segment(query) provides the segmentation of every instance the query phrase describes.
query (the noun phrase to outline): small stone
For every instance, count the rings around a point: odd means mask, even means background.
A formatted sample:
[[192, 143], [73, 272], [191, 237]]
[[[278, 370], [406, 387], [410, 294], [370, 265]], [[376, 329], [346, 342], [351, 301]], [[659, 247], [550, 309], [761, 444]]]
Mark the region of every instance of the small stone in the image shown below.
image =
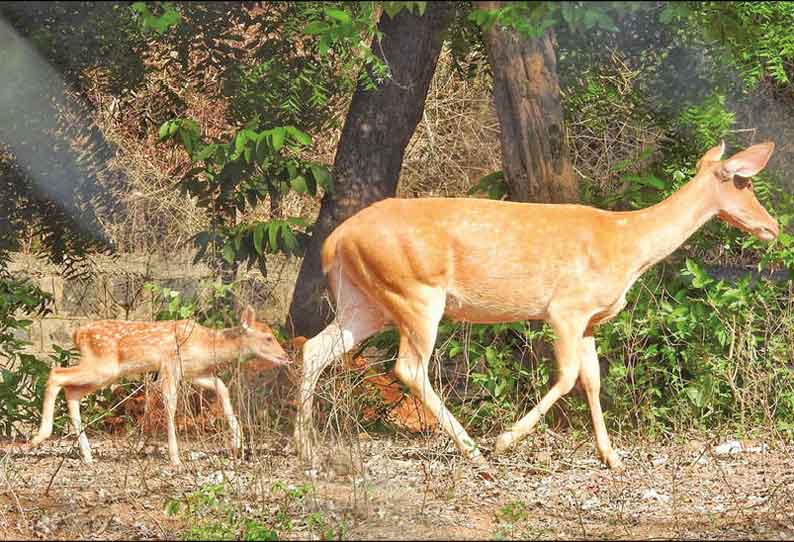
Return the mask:
[[655, 489], [651, 488], [646, 490], [640, 495], [643, 500], [654, 500], [659, 502], [663, 502], [665, 503], [671, 500], [670, 496], [658, 493]]
[[714, 453], [718, 455], [730, 455], [740, 453], [744, 450], [743, 449], [741, 442], [737, 440], [729, 440], [719, 445], [714, 448]]

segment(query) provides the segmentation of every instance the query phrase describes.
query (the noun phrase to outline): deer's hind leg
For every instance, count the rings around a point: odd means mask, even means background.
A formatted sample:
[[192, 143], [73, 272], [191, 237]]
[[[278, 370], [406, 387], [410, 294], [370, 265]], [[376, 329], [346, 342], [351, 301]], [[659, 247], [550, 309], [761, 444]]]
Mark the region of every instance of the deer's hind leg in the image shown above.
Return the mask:
[[[30, 448], [36, 447], [52, 435], [53, 422], [56, 398], [62, 388], [71, 388], [78, 389], [85, 393], [95, 390], [103, 383], [104, 376], [92, 370], [91, 365], [82, 365], [67, 367], [55, 367], [51, 369], [45, 390], [42, 411], [41, 423], [38, 433], [30, 442]], [[79, 417], [79, 398], [78, 400], [78, 419]]]
[[612, 447], [606, 427], [600, 402], [600, 367], [598, 361], [595, 341], [592, 330], [588, 330], [581, 342], [581, 366], [579, 376], [579, 383], [586, 396], [591, 413], [592, 420], [598, 454], [601, 460], [610, 468], [620, 468], [622, 461]]
[[381, 292], [384, 305], [389, 309], [399, 323], [400, 341], [398, 358], [395, 367], [395, 374], [436, 418], [439, 424], [455, 443], [458, 449], [469, 459], [482, 466], [488, 465], [474, 442], [460, 423], [449, 410], [433, 388], [428, 375], [429, 363], [433, 353], [439, 324], [444, 312], [446, 293], [441, 287], [424, 287], [415, 291], [409, 296]]
[[93, 391], [93, 388], [85, 386], [70, 386], [65, 388], [65, 393], [68, 409], [74, 430], [78, 437], [78, 441], [81, 453], [82, 461], [87, 464], [92, 463], [92, 455], [90, 445], [86, 434], [83, 430], [81, 422], [80, 409], [80, 402], [83, 396]]
[[182, 464], [180, 460], [175, 425], [175, 420], [178, 397], [178, 388], [182, 375], [180, 362], [172, 358], [168, 358], [161, 364], [159, 381], [161, 386], [162, 394], [166, 409], [169, 457], [172, 465], [177, 466]]
[[385, 320], [382, 311], [337, 268], [329, 274], [329, 280], [333, 281], [336, 298], [337, 314], [335, 320], [322, 331], [304, 344], [302, 351], [302, 373], [298, 393], [298, 409], [294, 432], [294, 439], [299, 457], [302, 461], [314, 463], [312, 412], [315, 389], [322, 371], [335, 360], [384, 327]]

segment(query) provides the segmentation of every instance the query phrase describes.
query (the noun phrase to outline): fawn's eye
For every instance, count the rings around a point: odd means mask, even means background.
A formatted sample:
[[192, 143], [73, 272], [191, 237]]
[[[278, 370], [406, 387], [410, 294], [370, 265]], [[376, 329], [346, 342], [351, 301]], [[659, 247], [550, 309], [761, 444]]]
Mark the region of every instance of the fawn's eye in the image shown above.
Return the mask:
[[740, 189], [748, 188], [748, 189], [752, 190], [752, 182], [749, 178], [740, 176], [735, 174], [734, 179], [735, 186]]

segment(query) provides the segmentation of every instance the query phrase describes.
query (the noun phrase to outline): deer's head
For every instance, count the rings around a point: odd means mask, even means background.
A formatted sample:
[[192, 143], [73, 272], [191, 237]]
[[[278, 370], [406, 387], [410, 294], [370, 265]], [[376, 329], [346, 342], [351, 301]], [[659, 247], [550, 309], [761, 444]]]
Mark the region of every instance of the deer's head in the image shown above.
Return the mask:
[[242, 330], [241, 336], [243, 349], [255, 357], [277, 366], [290, 364], [292, 362], [282, 347], [276, 339], [272, 330], [268, 325], [263, 322], [258, 321], [254, 310], [251, 306], [247, 306], [242, 312], [240, 318]]
[[779, 233], [779, 224], [758, 201], [753, 191], [751, 177], [759, 173], [766, 165], [774, 149], [774, 143], [770, 142], [754, 145], [724, 160], [721, 159], [724, 152], [724, 142], [705, 153], [697, 163], [698, 177], [705, 176], [716, 189], [715, 195], [719, 218], [726, 222], [763, 240], [768, 241], [777, 237]]

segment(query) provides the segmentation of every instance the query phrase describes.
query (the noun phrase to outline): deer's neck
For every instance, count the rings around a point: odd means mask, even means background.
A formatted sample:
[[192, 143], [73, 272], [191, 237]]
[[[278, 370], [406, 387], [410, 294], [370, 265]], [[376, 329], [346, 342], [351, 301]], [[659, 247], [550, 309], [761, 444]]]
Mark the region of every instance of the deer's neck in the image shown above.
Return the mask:
[[209, 335], [208, 348], [207, 352], [210, 362], [218, 365], [235, 361], [240, 357], [242, 357], [243, 362], [254, 355], [245, 349], [241, 340], [242, 329], [238, 328], [230, 328], [221, 330], [210, 330]]
[[693, 179], [663, 201], [651, 207], [632, 213], [632, 218], [630, 222], [631, 250], [637, 261], [633, 262], [640, 272], [671, 254], [709, 220], [717, 214], [717, 207], [714, 203], [713, 192], [708, 184], [698, 179]]

